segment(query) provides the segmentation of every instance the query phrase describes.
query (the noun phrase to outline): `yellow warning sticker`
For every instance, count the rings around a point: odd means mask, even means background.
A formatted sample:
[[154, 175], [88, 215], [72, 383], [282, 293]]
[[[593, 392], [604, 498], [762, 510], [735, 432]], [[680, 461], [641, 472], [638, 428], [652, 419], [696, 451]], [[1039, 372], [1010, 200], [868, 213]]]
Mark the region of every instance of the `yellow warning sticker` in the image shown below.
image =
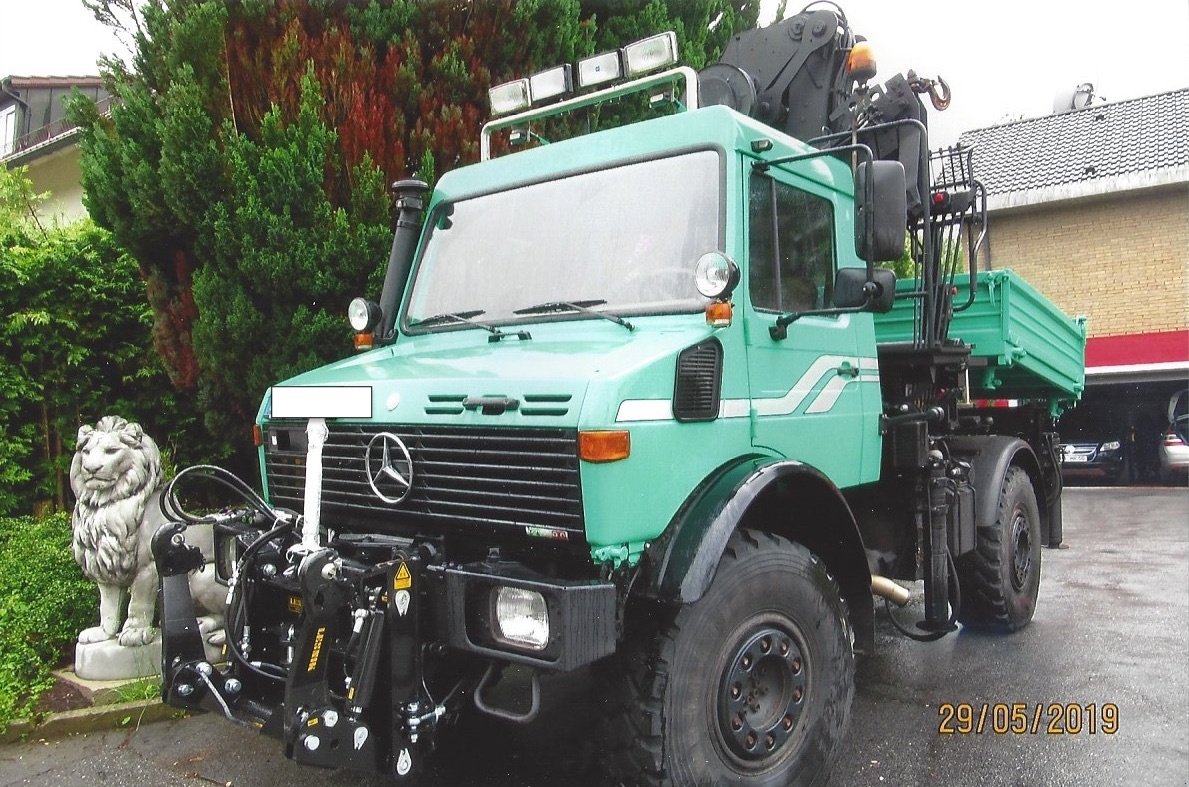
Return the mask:
[[319, 663], [326, 627], [319, 627], [316, 631], [310, 657], [307, 668], [307, 672], [313, 672], [317, 667]]
[[409, 589], [412, 585], [412, 578], [406, 563], [402, 562], [394, 578], [393, 588], [396, 590]]
[[304, 607], [302, 598], [297, 596], [290, 596], [288, 600], [288, 607], [290, 611], [295, 614], [300, 614], [303, 610]]

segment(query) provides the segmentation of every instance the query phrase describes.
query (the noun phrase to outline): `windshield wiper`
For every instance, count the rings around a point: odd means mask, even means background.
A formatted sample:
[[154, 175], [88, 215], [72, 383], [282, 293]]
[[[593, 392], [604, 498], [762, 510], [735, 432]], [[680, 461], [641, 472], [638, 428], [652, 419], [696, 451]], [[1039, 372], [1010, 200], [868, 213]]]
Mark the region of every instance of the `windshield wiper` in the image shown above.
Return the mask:
[[634, 331], [634, 326], [623, 318], [613, 314], [593, 310], [589, 307], [607, 303], [605, 299], [592, 299], [588, 300], [568, 301], [552, 301], [525, 308], [514, 310], [514, 314], [520, 315], [525, 314], [539, 314], [563, 311], [575, 311], [596, 316], [623, 326], [630, 331]]
[[[482, 309], [451, 313], [442, 313], [425, 318], [412, 323], [410, 327], [420, 327], [444, 323], [459, 322], [478, 327], [487, 331], [491, 334], [488, 338], [488, 342], [497, 342], [508, 336], [513, 335], [503, 331], [497, 327], [493, 326], [471, 319], [484, 313]], [[531, 335], [526, 331], [519, 331], [515, 334], [519, 340], [531, 339]]]

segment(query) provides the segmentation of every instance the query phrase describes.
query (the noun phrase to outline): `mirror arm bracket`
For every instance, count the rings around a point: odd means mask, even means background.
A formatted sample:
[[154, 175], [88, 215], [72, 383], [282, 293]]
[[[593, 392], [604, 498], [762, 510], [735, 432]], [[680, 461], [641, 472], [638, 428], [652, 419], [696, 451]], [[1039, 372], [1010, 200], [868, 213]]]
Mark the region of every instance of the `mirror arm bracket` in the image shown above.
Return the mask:
[[773, 325], [769, 327], [769, 333], [772, 339], [778, 341], [786, 339], [788, 334], [787, 327], [800, 318], [806, 316], [834, 316], [838, 315], [860, 313], [868, 309], [872, 302], [875, 285], [869, 282], [865, 289], [867, 290], [864, 302], [858, 306], [850, 307], [810, 310], [789, 313], [780, 316]]

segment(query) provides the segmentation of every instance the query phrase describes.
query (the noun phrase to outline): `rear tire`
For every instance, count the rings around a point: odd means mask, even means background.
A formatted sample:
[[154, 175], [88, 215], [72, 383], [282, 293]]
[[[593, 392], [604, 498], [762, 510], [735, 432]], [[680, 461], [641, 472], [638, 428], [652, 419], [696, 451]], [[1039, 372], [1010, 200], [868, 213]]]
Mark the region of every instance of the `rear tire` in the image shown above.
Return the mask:
[[600, 666], [612, 702], [606, 729], [617, 783], [628, 785], [820, 785], [826, 781], [847, 727], [854, 690], [854, 661], [846, 609], [837, 585], [820, 560], [802, 546], [765, 533], [743, 530], [732, 536], [709, 589], [697, 603], [681, 607], [663, 623], [632, 639], [621, 652]]
[[1041, 576], [1041, 536], [1039, 508], [1031, 482], [1025, 471], [1018, 467], [1011, 467], [1005, 475], [1000, 492], [996, 522], [989, 526], [980, 526], [977, 530], [976, 548], [956, 561], [962, 599], [959, 621], [967, 625], [1013, 631], [1023, 628], [1030, 622], [1034, 614]]

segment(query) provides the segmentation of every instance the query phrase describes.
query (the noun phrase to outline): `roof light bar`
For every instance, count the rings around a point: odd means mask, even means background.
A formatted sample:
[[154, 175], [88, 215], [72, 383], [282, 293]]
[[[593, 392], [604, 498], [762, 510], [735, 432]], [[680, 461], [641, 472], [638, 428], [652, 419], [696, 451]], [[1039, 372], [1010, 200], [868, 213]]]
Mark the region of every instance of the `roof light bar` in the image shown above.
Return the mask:
[[504, 115], [526, 109], [530, 106], [530, 84], [528, 79], [519, 79], [490, 88], [488, 92], [492, 116]]
[[568, 63], [546, 70], [533, 75], [529, 78], [532, 103], [539, 103], [562, 96], [572, 91], [573, 87], [571, 67]]
[[675, 64], [678, 59], [677, 42], [675, 33], [671, 31], [646, 38], [628, 45], [623, 50], [623, 59], [626, 76], [631, 78]]
[[583, 59], [578, 62], [578, 85], [584, 88], [603, 84], [620, 78], [624, 74], [619, 50], [612, 50]]

